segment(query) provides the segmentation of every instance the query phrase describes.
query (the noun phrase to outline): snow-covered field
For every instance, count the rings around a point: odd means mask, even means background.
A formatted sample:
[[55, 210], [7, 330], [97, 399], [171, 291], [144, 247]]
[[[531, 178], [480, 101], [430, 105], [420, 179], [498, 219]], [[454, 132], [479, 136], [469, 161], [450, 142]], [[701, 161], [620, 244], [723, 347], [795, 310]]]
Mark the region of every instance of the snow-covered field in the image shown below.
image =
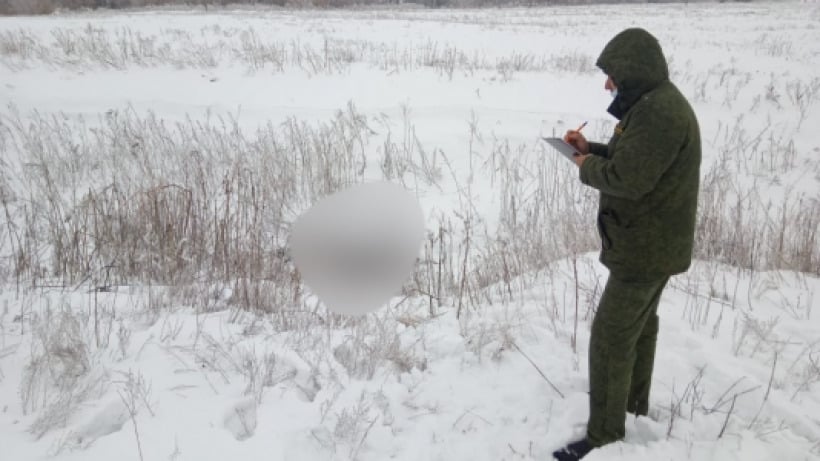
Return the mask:
[[[699, 113], [704, 147], [697, 261], [689, 272], [674, 278], [661, 301], [661, 327], [650, 417], [628, 421], [626, 441], [591, 452], [588, 460], [820, 460], [820, 52], [820, 4], [780, 3], [627, 5], [471, 10], [380, 9], [347, 11], [254, 10], [250, 8], [77, 13], [0, 20], [0, 460], [476, 460], [546, 460], [554, 449], [583, 434], [587, 413], [586, 353], [591, 319], [607, 273], [596, 261], [595, 194], [579, 185], [574, 168], [538, 140], [588, 121], [587, 136], [604, 141], [615, 124], [604, 111], [610, 100], [594, 61], [606, 41], [625, 27], [642, 26], [661, 39], [673, 76]], [[377, 178], [400, 182], [418, 194], [430, 231], [413, 278], [390, 305], [362, 319], [330, 315], [301, 285], [282, 249], [290, 221], [317, 199], [347, 185]]]

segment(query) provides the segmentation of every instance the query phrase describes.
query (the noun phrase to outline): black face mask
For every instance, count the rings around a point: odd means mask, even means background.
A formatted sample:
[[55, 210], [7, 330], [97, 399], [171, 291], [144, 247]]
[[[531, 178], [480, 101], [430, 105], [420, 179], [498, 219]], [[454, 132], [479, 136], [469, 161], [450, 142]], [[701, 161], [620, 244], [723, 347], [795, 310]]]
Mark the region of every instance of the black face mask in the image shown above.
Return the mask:
[[632, 106], [639, 100], [643, 93], [639, 90], [635, 89], [630, 89], [626, 90], [616, 89], [616, 93], [611, 104], [608, 107], [607, 111], [617, 119], [621, 120]]

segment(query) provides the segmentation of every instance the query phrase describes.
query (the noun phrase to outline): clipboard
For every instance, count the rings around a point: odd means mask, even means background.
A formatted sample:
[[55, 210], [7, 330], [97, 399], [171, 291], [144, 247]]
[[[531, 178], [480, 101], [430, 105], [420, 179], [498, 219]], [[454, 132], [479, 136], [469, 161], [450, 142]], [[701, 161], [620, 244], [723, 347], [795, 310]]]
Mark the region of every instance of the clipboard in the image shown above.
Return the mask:
[[577, 149], [560, 138], [554, 137], [542, 137], [542, 139], [569, 160], [574, 163], [574, 159]]

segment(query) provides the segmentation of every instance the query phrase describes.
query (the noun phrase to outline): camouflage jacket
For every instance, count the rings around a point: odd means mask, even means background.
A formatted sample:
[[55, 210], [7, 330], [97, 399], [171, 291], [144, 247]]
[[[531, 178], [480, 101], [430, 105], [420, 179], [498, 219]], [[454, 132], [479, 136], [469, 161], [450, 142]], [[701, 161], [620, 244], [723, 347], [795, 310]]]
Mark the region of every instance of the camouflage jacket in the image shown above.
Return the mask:
[[666, 61], [658, 41], [643, 29], [627, 29], [614, 37], [605, 47], [595, 64], [613, 79], [619, 93], [607, 110], [619, 120], [608, 144], [590, 143], [590, 155], [580, 169], [580, 178], [583, 183], [601, 191], [597, 221], [602, 243], [600, 260], [614, 275], [639, 279], [652, 279], [684, 272], [691, 264], [697, 206], [701, 157], [701, 142], [698, 122], [693, 109], [678, 89], [669, 79]]

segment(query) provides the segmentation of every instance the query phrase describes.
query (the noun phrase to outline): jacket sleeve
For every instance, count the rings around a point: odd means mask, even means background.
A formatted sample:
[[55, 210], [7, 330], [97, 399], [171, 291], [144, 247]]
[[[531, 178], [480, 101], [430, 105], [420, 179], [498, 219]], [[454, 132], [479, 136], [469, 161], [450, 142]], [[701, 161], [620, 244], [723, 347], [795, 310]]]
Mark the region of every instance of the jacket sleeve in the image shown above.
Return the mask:
[[596, 155], [586, 158], [579, 171], [580, 179], [583, 183], [612, 196], [633, 200], [637, 200], [653, 190], [664, 173], [673, 162], [687, 134], [688, 121], [670, 111], [662, 109], [654, 109], [650, 103], [633, 107], [634, 113], [630, 115], [629, 125], [623, 132], [617, 142], [612, 157], [608, 159]]
[[606, 157], [607, 153], [608, 146], [605, 144], [594, 142], [589, 142], [589, 152], [590, 154], [602, 157]]

